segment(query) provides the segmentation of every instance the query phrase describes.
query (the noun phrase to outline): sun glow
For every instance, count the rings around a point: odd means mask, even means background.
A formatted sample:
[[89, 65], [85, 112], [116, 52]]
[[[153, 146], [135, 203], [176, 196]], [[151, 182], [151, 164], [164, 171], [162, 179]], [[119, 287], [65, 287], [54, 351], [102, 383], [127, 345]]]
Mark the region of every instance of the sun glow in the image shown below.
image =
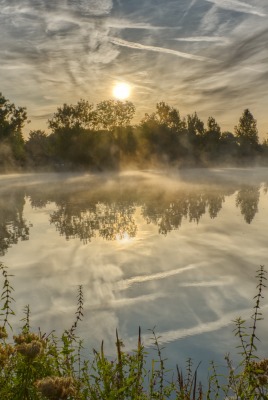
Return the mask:
[[113, 95], [116, 99], [120, 100], [124, 100], [128, 98], [130, 95], [130, 90], [131, 92], [130, 85], [126, 83], [119, 83], [115, 85], [113, 89]]

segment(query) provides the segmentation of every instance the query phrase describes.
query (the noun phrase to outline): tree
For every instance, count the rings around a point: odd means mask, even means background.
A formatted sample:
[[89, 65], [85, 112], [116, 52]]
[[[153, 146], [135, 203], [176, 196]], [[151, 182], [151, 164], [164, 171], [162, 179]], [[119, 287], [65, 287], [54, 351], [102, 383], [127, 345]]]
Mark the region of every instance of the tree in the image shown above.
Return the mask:
[[218, 139], [220, 138], [221, 133], [221, 129], [219, 125], [214, 118], [210, 116], [211, 117], [208, 117], [206, 133]]
[[191, 115], [189, 113], [187, 116], [187, 127], [188, 133], [192, 136], [194, 136], [203, 135], [205, 131], [204, 127], [204, 123], [200, 120], [196, 112], [195, 113]]
[[96, 109], [96, 117], [95, 121], [97, 129], [106, 129], [110, 131], [117, 127], [128, 126], [135, 113], [135, 107], [133, 103], [128, 101], [112, 100], [106, 100], [97, 104]]
[[29, 159], [35, 164], [33, 165], [42, 165], [46, 164], [49, 160], [50, 151], [50, 147], [49, 138], [45, 131], [39, 130], [33, 130], [35, 131], [30, 131], [28, 140], [26, 141], [25, 146], [26, 151], [28, 154]]
[[27, 118], [27, 113], [25, 107], [17, 107], [2, 95], [0, 91], [0, 140], [3, 140], [17, 133], [21, 133], [21, 131]]
[[255, 148], [258, 144], [259, 142], [257, 126], [257, 122], [254, 118], [249, 109], [245, 109], [240, 119], [239, 120], [239, 124], [233, 129], [235, 129], [235, 133], [238, 139], [238, 141], [242, 146], [244, 145], [251, 146]]
[[171, 129], [177, 132], [181, 131], [181, 129], [185, 127], [185, 123], [181, 120], [180, 115], [178, 110], [170, 106], [166, 103], [162, 101], [156, 104], [156, 112], [155, 112], [151, 114], [145, 114], [145, 118], [142, 120], [142, 124], [147, 123], [162, 125], [164, 125], [170, 129]]
[[64, 129], [89, 129], [94, 127], [95, 123], [95, 118], [96, 114], [93, 110], [93, 105], [87, 101], [80, 99], [76, 105], [69, 105], [64, 103], [62, 107], [58, 107], [57, 111], [52, 118], [48, 120], [48, 125], [50, 129], [54, 132]]
[[23, 162], [25, 157], [24, 150], [24, 141], [22, 133], [22, 129], [27, 118], [27, 113], [25, 107], [17, 107], [7, 99], [0, 92], [0, 142], [2, 147], [3, 145], [6, 149], [4, 153], [8, 156], [8, 160], [2, 159], [1, 162], [2, 165], [9, 164], [10, 166], [13, 162], [11, 158], [16, 162]]

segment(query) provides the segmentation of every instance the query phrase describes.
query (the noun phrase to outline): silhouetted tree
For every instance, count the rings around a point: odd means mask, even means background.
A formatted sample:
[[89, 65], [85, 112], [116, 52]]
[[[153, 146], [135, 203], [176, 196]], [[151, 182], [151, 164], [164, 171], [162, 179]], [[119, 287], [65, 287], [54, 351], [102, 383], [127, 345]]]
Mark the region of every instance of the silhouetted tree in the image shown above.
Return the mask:
[[97, 129], [102, 129], [110, 131], [114, 130], [116, 127], [120, 127], [129, 126], [130, 122], [134, 116], [135, 112], [135, 107], [133, 103], [129, 101], [110, 100], [106, 100], [101, 102], [97, 104], [96, 109], [96, 117], [95, 121]]
[[51, 144], [48, 136], [45, 131], [39, 130], [30, 131], [28, 139], [25, 144], [25, 148], [27, 153], [28, 163], [32, 164], [35, 166], [43, 166], [49, 164], [51, 153]]
[[25, 107], [17, 107], [7, 99], [0, 92], [0, 141], [1, 151], [0, 149], [1, 156], [0, 165], [1, 163], [3, 168], [6, 165], [12, 165], [14, 161], [18, 163], [23, 163], [25, 159], [24, 146], [24, 141], [22, 133], [22, 129], [27, 119], [27, 113]]
[[210, 116], [207, 121], [207, 127], [205, 130], [203, 137], [198, 141], [202, 143], [199, 144], [200, 157], [202, 161], [208, 163], [208, 164], [213, 163], [218, 159], [219, 149], [220, 142], [219, 142], [221, 134], [221, 129], [219, 125], [214, 118]]
[[52, 118], [48, 120], [48, 125], [50, 129], [54, 132], [64, 129], [76, 129], [76, 130], [80, 128], [85, 129], [93, 128], [95, 126], [95, 122], [96, 114], [93, 110], [93, 105], [87, 101], [81, 99], [77, 104], [73, 105], [69, 105], [65, 103], [62, 107], [58, 107], [57, 111]]
[[238, 142], [240, 146], [240, 154], [243, 158], [243, 156], [252, 156], [256, 155], [256, 150], [258, 150], [258, 144], [259, 142], [257, 126], [257, 122], [256, 120], [248, 109], [245, 109], [240, 119], [239, 118], [239, 123], [235, 128], [235, 132]]
[[189, 113], [187, 116], [186, 125], [187, 123], [187, 128], [189, 135], [193, 136], [202, 135], [200, 136], [204, 135], [205, 132], [204, 123], [201, 121], [196, 112], [195, 113], [191, 115]]

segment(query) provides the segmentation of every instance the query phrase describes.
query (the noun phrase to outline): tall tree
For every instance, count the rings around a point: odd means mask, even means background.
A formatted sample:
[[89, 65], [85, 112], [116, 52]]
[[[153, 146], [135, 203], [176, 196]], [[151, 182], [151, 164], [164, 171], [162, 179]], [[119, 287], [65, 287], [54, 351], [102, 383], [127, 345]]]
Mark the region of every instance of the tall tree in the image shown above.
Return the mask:
[[133, 103], [129, 101], [111, 100], [106, 100], [97, 104], [96, 109], [96, 118], [95, 120], [97, 128], [112, 131], [114, 128], [128, 126], [130, 122], [134, 116], [135, 112], [135, 107]]
[[25, 154], [24, 153], [24, 141], [22, 133], [22, 129], [27, 118], [27, 113], [25, 107], [17, 107], [7, 99], [0, 92], [0, 143], [4, 146], [10, 150], [5, 152], [5, 154], [8, 154], [8, 160], [1, 159], [1, 165], [10, 164], [10, 157], [12, 157], [15, 162], [20, 162], [24, 161]]
[[163, 101], [156, 104], [156, 112], [155, 112], [151, 114], [145, 114], [145, 116], [143, 120], [142, 119], [142, 124], [147, 123], [153, 123], [161, 125], [165, 125], [168, 128], [173, 130], [177, 132], [181, 131], [182, 128], [185, 127], [184, 121], [181, 120], [180, 115], [178, 110], [172, 107]]
[[233, 129], [235, 129], [235, 133], [238, 139], [238, 142], [242, 145], [249, 145], [255, 147], [258, 145], [259, 141], [258, 134], [257, 123], [249, 109], [245, 109], [240, 119], [239, 120], [239, 124]]
[[49, 138], [45, 131], [39, 130], [33, 130], [35, 131], [30, 131], [28, 139], [25, 144], [25, 148], [28, 156], [28, 161], [36, 166], [40, 165], [44, 165], [48, 163], [49, 162], [50, 154], [50, 143]]
[[48, 125], [50, 129], [54, 132], [64, 129], [89, 129], [94, 127], [95, 123], [95, 113], [93, 110], [93, 105], [88, 102], [88, 101], [81, 99], [74, 105], [69, 105], [65, 103], [62, 107], [58, 107], [57, 111], [52, 118], [48, 120]]
[[191, 115], [187, 115], [187, 129], [189, 134], [194, 136], [203, 135], [205, 131], [204, 124], [200, 119], [197, 114], [196, 111], [195, 113]]

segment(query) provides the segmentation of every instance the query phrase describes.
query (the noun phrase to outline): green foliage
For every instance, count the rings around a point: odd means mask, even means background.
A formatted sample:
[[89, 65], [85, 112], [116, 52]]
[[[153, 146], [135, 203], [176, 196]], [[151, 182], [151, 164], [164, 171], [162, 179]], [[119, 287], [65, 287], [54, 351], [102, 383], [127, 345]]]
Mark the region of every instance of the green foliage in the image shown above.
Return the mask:
[[52, 151], [51, 146], [51, 142], [48, 136], [45, 131], [41, 130], [35, 130], [29, 132], [29, 137], [25, 145], [25, 148], [28, 158], [33, 164], [35, 166], [45, 165], [49, 163]]
[[228, 132], [221, 133], [221, 128], [212, 115], [207, 119], [207, 127], [195, 112], [182, 118], [177, 109], [162, 101], [156, 104], [156, 110], [150, 114], [146, 114], [138, 125], [130, 125], [135, 113], [135, 106], [131, 101], [109, 100], [102, 101], [95, 106], [86, 100], [81, 99], [75, 104], [62, 104], [48, 121], [48, 126], [51, 131], [50, 135], [39, 129], [30, 132], [28, 140], [24, 141], [22, 129], [27, 118], [26, 109], [22, 107], [17, 107], [11, 103], [0, 93], [0, 170], [5, 171], [14, 169], [38, 167], [45, 169], [49, 168], [58, 170], [87, 169], [98, 171], [130, 167], [139, 168], [166, 166], [179, 167], [211, 166], [228, 164], [236, 166], [253, 164], [268, 165], [268, 153], [266, 141], [259, 145], [257, 123], [250, 111], [246, 109], [234, 130], [235, 134]]
[[135, 113], [135, 107], [133, 103], [128, 101], [112, 100], [106, 100], [97, 104], [96, 109], [96, 117], [95, 121], [97, 129], [105, 129], [111, 131], [118, 127], [128, 126], [133, 117]]
[[170, 372], [166, 368], [166, 361], [163, 357], [163, 349], [154, 330], [151, 330], [153, 344], [156, 354], [149, 366], [148, 355], [142, 343], [141, 332], [139, 327], [137, 347], [131, 352], [124, 351], [124, 345], [116, 330], [116, 357], [111, 359], [105, 355], [103, 341], [99, 351], [93, 350], [93, 356], [82, 359], [83, 342], [75, 334], [78, 323], [83, 318], [83, 305], [84, 301], [82, 286], [78, 287], [76, 318], [70, 329], [65, 331], [59, 340], [52, 332], [50, 335], [42, 334], [40, 330], [35, 334], [30, 327], [30, 307], [26, 306], [24, 312], [23, 325], [19, 334], [14, 335], [11, 341], [8, 336], [11, 327], [10, 316], [14, 315], [11, 306], [13, 300], [11, 296], [12, 289], [6, 267], [1, 264], [0, 268], [4, 279], [4, 283], [1, 297], [3, 317], [3, 324], [0, 328], [0, 398], [7, 400], [109, 400], [135, 400], [170, 399], [185, 400], [220, 399], [263, 400], [268, 398], [268, 359], [258, 360], [256, 352], [256, 337], [257, 322], [261, 319], [260, 304], [265, 286], [266, 273], [262, 265], [257, 273], [258, 285], [251, 325], [246, 329], [245, 321], [240, 318], [236, 320], [235, 335], [240, 339], [241, 361], [235, 370], [229, 355], [226, 356], [227, 368], [227, 375], [220, 374], [212, 361], [206, 391], [198, 381], [197, 374], [199, 365], [194, 369], [192, 359], [187, 360], [185, 372], [177, 366], [175, 377], [170, 380]]
[[27, 118], [27, 113], [25, 107], [17, 107], [3, 96], [0, 91], [0, 168], [4, 169], [4, 170], [14, 166], [16, 164], [21, 165], [25, 162], [25, 158], [24, 141], [22, 133], [22, 129]]
[[245, 144], [247, 143], [251, 145], [257, 145], [259, 141], [258, 136], [257, 123], [249, 109], [245, 109], [240, 119], [239, 118], [239, 123], [235, 128], [235, 133], [237, 137], [238, 137], [241, 144]]
[[26, 107], [17, 107], [2, 95], [0, 91], [0, 140], [11, 137], [13, 135], [20, 133], [22, 129], [27, 118]]
[[82, 99], [76, 103], [78, 104], [73, 105], [69, 105], [65, 103], [62, 107], [58, 107], [57, 111], [52, 118], [48, 120], [48, 125], [50, 129], [54, 132], [64, 129], [68, 129], [79, 128], [86, 129], [94, 127], [95, 112], [93, 110], [93, 105], [87, 101]]

